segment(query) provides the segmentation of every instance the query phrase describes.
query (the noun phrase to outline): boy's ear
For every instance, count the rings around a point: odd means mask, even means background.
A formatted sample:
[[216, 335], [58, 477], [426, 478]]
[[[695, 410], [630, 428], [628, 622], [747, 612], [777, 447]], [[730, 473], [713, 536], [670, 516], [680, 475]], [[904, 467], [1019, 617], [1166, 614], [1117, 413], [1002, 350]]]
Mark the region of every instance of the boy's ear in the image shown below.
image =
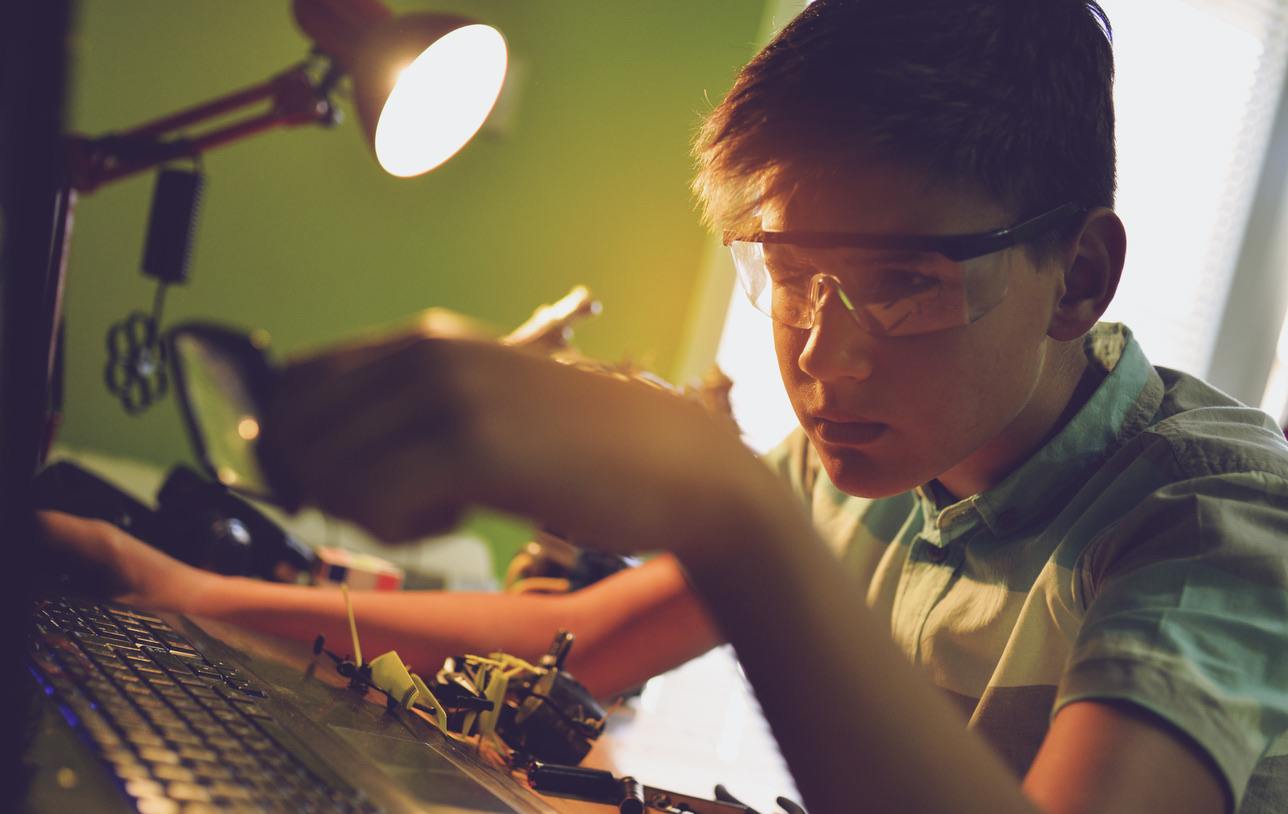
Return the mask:
[[1110, 304], [1119, 282], [1125, 258], [1126, 238], [1124, 226], [1115, 212], [1107, 208], [1096, 208], [1088, 214], [1064, 261], [1064, 289], [1056, 305], [1047, 334], [1058, 341], [1068, 341], [1080, 338], [1091, 329]]

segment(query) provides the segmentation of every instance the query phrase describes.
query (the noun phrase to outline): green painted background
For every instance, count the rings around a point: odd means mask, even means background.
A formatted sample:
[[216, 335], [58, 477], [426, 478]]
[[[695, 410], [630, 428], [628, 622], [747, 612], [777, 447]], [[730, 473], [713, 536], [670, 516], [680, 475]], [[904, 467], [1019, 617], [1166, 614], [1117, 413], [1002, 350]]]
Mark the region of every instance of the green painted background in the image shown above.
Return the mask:
[[[701, 116], [727, 89], [736, 70], [754, 51], [765, 3], [758, 0], [478, 0], [392, 3], [396, 10], [438, 9], [467, 14], [502, 29], [519, 72], [514, 105], [505, 131], [481, 136], [440, 169], [414, 180], [396, 179], [381, 172], [364, 145], [352, 110], [336, 130], [307, 127], [264, 134], [206, 155], [207, 182], [188, 285], [169, 291], [165, 322], [198, 317], [268, 329], [283, 354], [320, 346], [368, 326], [396, 320], [428, 306], [448, 307], [506, 328], [577, 283], [588, 284], [604, 304], [604, 314], [578, 330], [578, 346], [601, 359], [633, 358], [668, 376], [679, 362], [706, 244], [688, 188], [690, 138]], [[89, 136], [119, 130], [256, 82], [303, 58], [309, 45], [293, 25], [287, 0], [84, 0], [75, 26], [71, 126]], [[67, 298], [66, 416], [59, 440], [69, 446], [140, 458], [164, 466], [190, 458], [172, 397], [140, 416], [127, 415], [102, 386], [104, 332], [113, 321], [150, 304], [155, 284], [138, 273], [153, 179], [151, 173], [101, 189], [81, 200], [76, 213]]]

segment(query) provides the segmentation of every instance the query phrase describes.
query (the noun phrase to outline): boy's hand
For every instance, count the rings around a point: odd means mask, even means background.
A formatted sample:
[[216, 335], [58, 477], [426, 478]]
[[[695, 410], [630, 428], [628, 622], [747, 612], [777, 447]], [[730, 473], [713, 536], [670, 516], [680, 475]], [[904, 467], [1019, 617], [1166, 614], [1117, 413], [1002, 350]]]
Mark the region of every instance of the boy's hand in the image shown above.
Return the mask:
[[182, 611], [188, 598], [194, 595], [199, 584], [212, 575], [178, 561], [105, 521], [87, 519], [56, 511], [40, 511], [37, 516], [47, 544], [62, 558], [87, 590], [131, 604], [158, 610]]
[[675, 535], [677, 523], [701, 537], [702, 525], [746, 485], [742, 473], [761, 471], [728, 424], [714, 420], [699, 406], [650, 387], [577, 370], [539, 356], [489, 342], [431, 337], [410, 333], [312, 358], [287, 367], [265, 419], [260, 457], [288, 494], [361, 524], [386, 540], [405, 540], [449, 527], [469, 504], [481, 504], [533, 518], [590, 545], [624, 551], [683, 545]]

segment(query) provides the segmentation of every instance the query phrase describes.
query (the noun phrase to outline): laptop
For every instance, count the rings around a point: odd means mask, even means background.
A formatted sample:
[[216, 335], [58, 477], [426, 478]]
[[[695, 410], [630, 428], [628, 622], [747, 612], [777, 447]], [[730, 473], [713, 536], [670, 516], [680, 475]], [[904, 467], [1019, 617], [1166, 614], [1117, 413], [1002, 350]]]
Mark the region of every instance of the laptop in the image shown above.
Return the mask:
[[55, 182], [62, 160], [60, 144], [71, 2], [54, 0], [46, 3], [7, 5], [0, 12], [0, 77], [19, 78], [0, 82], [0, 298], [3, 304], [0, 338], [0, 517], [9, 582], [3, 596], [4, 642], [25, 657], [6, 660], [5, 686], [12, 687], [0, 736], [4, 749], [6, 810], [49, 812], [347, 811], [352, 812], [543, 812], [554, 810], [503, 772], [478, 761], [469, 746], [449, 740], [416, 715], [394, 712], [346, 687], [329, 663], [314, 662], [308, 650], [229, 628], [213, 630], [180, 616], [153, 614], [89, 597], [65, 579], [37, 580], [49, 558], [40, 545], [34, 520], [32, 483], [47, 435], [46, 410], [53, 394], [50, 361], [61, 279], [49, 269], [50, 246], [56, 243]]
[[26, 805], [31, 812], [88, 810], [158, 812], [244, 811], [427, 812], [545, 812], [554, 810], [498, 770], [476, 759], [469, 745], [445, 738], [417, 715], [389, 711], [369, 694], [349, 689], [327, 660], [313, 661], [305, 649], [229, 627], [209, 631], [178, 615], [158, 615], [73, 595], [38, 596], [35, 605], [35, 632], [28, 656], [42, 700], [37, 736], [27, 755], [37, 770]]

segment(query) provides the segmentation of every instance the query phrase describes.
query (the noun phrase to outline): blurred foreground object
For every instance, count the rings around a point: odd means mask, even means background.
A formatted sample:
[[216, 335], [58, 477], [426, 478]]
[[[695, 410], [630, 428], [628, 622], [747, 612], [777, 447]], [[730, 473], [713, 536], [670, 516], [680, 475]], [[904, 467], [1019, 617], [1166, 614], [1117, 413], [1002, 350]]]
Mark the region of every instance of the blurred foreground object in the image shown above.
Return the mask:
[[[566, 364], [622, 380], [632, 381], [697, 401], [713, 415], [733, 421], [729, 395], [733, 382], [715, 364], [697, 385], [679, 388], [631, 362], [607, 363], [584, 356], [572, 344], [574, 324], [602, 312], [602, 307], [585, 286], [578, 285], [556, 303], [539, 306], [527, 321], [500, 340], [504, 344], [536, 350]], [[628, 567], [638, 564], [638, 560], [576, 545], [553, 530], [541, 529], [512, 559], [507, 567], [504, 584], [507, 591], [515, 593], [561, 593], [580, 589]]]
[[[276, 504], [283, 496], [271, 489], [257, 453], [264, 409], [278, 381], [279, 370], [269, 358], [269, 339], [263, 331], [247, 332], [213, 324], [194, 322], [175, 326], [166, 335], [164, 344], [182, 413], [196, 457], [208, 475], [228, 489]], [[522, 325], [495, 340], [502, 344], [539, 353], [567, 365], [697, 401], [711, 414], [732, 423], [728, 400], [732, 382], [716, 367], [698, 384], [680, 389], [632, 362], [606, 363], [585, 356], [572, 345], [575, 324], [602, 311], [600, 305], [585, 286], [576, 286], [554, 303], [539, 306]], [[632, 565], [636, 560], [580, 546], [576, 540], [566, 540], [554, 529], [543, 529], [508, 565], [505, 584], [512, 592], [563, 592], [579, 589]], [[411, 335], [489, 338], [497, 335], [477, 320], [437, 307], [418, 315]]]

